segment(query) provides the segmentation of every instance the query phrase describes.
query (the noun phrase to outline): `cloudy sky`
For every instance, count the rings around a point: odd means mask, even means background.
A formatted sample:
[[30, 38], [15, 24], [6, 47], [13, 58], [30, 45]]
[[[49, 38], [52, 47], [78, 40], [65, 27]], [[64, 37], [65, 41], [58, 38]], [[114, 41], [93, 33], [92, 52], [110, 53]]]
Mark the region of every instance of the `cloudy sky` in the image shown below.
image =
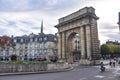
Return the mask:
[[99, 38], [101, 42], [102, 43], [103, 43], [108, 40], [119, 40], [120, 42], [120, 36], [119, 29], [117, 24], [118, 20], [118, 12], [120, 12], [120, 0], [0, 0], [0, 36], [5, 35], [12, 36], [10, 35], [19, 36], [26, 34], [28, 35], [31, 33], [39, 34], [41, 25], [41, 20], [43, 20], [44, 26], [44, 33], [49, 34], [47, 33], [51, 33], [53, 34], [57, 32], [57, 30], [58, 29], [54, 28], [54, 25], [58, 24], [58, 19], [76, 11], [84, 7], [89, 6], [87, 7], [91, 6], [95, 8], [96, 10], [96, 14], [100, 19], [98, 20], [98, 24]]

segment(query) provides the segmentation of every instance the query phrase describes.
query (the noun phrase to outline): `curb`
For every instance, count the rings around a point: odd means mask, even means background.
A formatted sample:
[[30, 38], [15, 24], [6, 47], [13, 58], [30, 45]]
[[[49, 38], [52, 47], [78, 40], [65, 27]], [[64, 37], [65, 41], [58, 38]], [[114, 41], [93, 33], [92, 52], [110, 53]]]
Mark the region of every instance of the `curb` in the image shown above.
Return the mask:
[[72, 67], [68, 68], [59, 70], [54, 70], [46, 71], [34, 72], [20, 72], [8, 73], [0, 73], [0, 76], [4, 76], [17, 75], [23, 75], [36, 74], [41, 74], [50, 73], [61, 72], [65, 72], [75, 69]]

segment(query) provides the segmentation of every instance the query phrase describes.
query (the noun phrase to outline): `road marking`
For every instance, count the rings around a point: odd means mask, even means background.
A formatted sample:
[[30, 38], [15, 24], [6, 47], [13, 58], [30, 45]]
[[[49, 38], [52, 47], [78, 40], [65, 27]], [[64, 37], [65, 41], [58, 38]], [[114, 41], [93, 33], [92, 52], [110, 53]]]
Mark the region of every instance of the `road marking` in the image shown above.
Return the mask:
[[104, 78], [106, 76], [97, 75], [94, 77], [99, 78]]
[[82, 78], [79, 80], [85, 80], [87, 78]]
[[119, 70], [116, 70], [112, 72], [115, 76], [120, 75], [119, 71], [118, 73]]

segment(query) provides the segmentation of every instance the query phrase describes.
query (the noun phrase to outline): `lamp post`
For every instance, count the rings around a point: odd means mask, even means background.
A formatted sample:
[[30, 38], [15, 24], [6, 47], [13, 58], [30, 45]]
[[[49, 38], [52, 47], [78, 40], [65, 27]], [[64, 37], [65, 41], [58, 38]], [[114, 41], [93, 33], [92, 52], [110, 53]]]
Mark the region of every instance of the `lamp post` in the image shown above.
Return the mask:
[[119, 33], [120, 31], [120, 21], [117, 23], [119, 27]]
[[119, 23], [117, 23], [119, 27], [119, 33], [120, 31], [120, 11], [118, 15], [119, 16], [118, 19], [119, 17], [118, 22]]

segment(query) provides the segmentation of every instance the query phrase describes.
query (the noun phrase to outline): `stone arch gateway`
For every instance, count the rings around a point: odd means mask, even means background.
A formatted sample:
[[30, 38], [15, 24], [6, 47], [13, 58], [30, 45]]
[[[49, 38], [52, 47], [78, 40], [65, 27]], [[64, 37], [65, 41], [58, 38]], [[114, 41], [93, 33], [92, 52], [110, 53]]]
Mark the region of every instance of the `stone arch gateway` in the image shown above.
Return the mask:
[[[85, 64], [94, 59], [94, 61], [97, 55], [98, 57], [99, 53], [99, 44], [98, 35], [97, 24], [97, 20], [100, 19], [96, 16], [95, 11], [96, 10], [92, 7], [86, 7], [84, 8], [83, 8], [78, 11], [66, 16], [59, 19], [59, 24], [58, 24], [55, 26], [58, 30], [59, 35], [58, 40], [58, 55], [59, 59], [65, 60], [66, 61], [70, 63], [73, 63], [73, 54], [71, 50], [72, 46], [71, 42], [72, 35], [77, 34], [75, 33], [79, 34], [80, 38], [79, 40], [80, 42], [79, 47], [80, 45], [80, 56], [79, 54], [80, 58], [80, 62], [82, 63], [86, 63]], [[84, 62], [81, 62], [82, 61]], [[88, 62], [85, 62], [86, 61]]]

